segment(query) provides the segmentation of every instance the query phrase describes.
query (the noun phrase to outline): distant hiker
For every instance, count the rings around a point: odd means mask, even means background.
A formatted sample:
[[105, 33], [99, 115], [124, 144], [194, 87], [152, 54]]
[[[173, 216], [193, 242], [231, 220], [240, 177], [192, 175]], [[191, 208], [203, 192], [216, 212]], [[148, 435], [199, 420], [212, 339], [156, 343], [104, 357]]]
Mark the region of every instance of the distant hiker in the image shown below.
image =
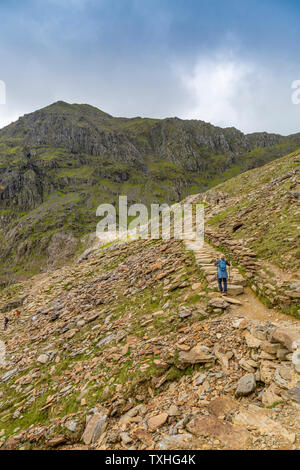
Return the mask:
[[7, 327], [9, 320], [5, 315], [4, 320], [4, 330], [7, 330]]
[[218, 266], [217, 276], [218, 278], [218, 284], [220, 292], [222, 293], [223, 291], [222, 280], [223, 282], [224, 288], [224, 292], [226, 295], [227, 291], [227, 281], [228, 275], [226, 266], [231, 266], [230, 262], [226, 260], [224, 255], [221, 255], [220, 259], [216, 260], [215, 265], [216, 266]]
[[16, 320], [18, 323], [20, 316], [21, 313], [20, 310], [16, 310], [15, 313]]

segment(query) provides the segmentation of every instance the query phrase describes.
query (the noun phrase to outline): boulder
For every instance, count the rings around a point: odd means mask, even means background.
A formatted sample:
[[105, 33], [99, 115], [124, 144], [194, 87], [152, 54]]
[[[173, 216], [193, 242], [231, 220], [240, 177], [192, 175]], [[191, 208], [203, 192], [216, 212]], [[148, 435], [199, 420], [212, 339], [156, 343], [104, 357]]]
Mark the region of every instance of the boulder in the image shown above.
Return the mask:
[[283, 328], [278, 328], [273, 331], [272, 332], [270, 336], [270, 341], [273, 343], [280, 343], [287, 349], [291, 352], [293, 351], [293, 343], [300, 339], [300, 333], [297, 331], [291, 329]]
[[9, 301], [2, 306], [1, 311], [1, 312], [5, 313], [17, 308], [23, 305], [24, 301], [27, 297], [27, 295], [22, 295], [24, 296], [17, 297]]
[[274, 354], [274, 356], [281, 347], [281, 344], [279, 343], [271, 343], [267, 341], [263, 341], [260, 346], [261, 349], [265, 352], [269, 354]]
[[275, 372], [276, 367], [276, 363], [275, 363], [271, 361], [261, 361], [260, 370], [261, 381], [267, 384], [270, 384], [273, 380], [273, 379]]
[[177, 406], [173, 404], [173, 406], [172, 404], [168, 410], [168, 415], [171, 416], [176, 416], [180, 415], [180, 412]]
[[253, 372], [242, 377], [239, 381], [235, 392], [235, 396], [238, 397], [247, 396], [254, 392], [256, 388], [256, 381]]

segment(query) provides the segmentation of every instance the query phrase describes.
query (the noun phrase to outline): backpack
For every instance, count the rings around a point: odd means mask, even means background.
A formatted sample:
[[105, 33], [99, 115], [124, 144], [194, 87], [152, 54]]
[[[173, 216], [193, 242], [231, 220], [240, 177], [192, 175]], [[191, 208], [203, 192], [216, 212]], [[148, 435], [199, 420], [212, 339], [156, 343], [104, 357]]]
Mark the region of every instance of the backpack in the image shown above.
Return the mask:
[[220, 259], [219, 263], [219, 267], [221, 271], [221, 272], [226, 273], [226, 260], [224, 260]]

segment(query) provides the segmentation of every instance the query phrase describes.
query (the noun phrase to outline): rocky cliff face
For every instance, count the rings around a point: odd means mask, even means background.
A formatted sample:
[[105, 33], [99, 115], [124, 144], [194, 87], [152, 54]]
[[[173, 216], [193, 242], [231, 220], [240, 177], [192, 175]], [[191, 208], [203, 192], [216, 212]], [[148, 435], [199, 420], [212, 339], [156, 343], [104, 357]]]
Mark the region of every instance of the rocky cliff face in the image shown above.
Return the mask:
[[[75, 238], [74, 250], [80, 249], [82, 237], [95, 230], [97, 219], [95, 215], [97, 206], [104, 202], [116, 204], [119, 194], [127, 194], [129, 203], [142, 202], [147, 204], [179, 201], [189, 194], [203, 191], [216, 184], [247, 169], [259, 166], [296, 148], [300, 143], [300, 134], [288, 137], [264, 133], [246, 135], [233, 128], [222, 129], [201, 121], [186, 121], [175, 118], [162, 120], [137, 118], [131, 119], [115, 118], [89, 105], [71, 105], [59, 102], [27, 115], [0, 131], [0, 218], [2, 225], [0, 230], [2, 274], [3, 279], [14, 277], [16, 270], [21, 275], [29, 274], [54, 261], [49, 259], [47, 248], [55, 232], [59, 231], [66, 239]], [[25, 259], [18, 254], [25, 252], [29, 256]], [[36, 254], [34, 263], [29, 253]], [[41, 263], [35, 263], [39, 256]], [[61, 258], [58, 250], [57, 259]]]
[[213, 155], [224, 154], [240, 155], [254, 149], [274, 146], [285, 142], [285, 138], [275, 134], [259, 133], [246, 135], [234, 128], [221, 129], [205, 122], [196, 120], [186, 121], [175, 118], [161, 120], [136, 118], [132, 119], [115, 118], [87, 105], [69, 105], [61, 101], [48, 107], [25, 116], [12, 125], [0, 131], [0, 137], [22, 138], [27, 144], [35, 146], [43, 146], [62, 147], [74, 153], [79, 152], [100, 156], [135, 165], [138, 161], [142, 162], [148, 156], [169, 160], [191, 171], [202, 171], [201, 163], [207, 156], [205, 151], [211, 151]]

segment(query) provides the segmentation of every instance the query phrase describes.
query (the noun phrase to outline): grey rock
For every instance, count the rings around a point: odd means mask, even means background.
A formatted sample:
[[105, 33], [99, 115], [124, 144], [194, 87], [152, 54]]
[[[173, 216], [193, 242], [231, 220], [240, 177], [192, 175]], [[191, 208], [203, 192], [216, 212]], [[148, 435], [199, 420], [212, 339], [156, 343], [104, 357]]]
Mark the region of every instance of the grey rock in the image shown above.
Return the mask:
[[121, 436], [122, 443], [126, 445], [132, 442], [132, 438], [130, 436], [127, 432], [124, 432], [120, 433], [120, 438]]
[[244, 376], [239, 380], [235, 394], [236, 397], [248, 396], [249, 395], [256, 389], [256, 382], [255, 377], [253, 373], [251, 373]]
[[77, 425], [78, 424], [77, 421], [73, 420], [71, 421], [69, 421], [66, 425], [66, 427], [69, 431], [74, 432], [76, 431]]
[[192, 315], [192, 314], [191, 310], [186, 307], [181, 307], [179, 310], [178, 314], [181, 319], [187, 318], [188, 317]]
[[83, 440], [86, 445], [97, 442], [97, 441], [102, 434], [105, 430], [107, 425], [107, 415], [102, 413], [95, 413], [90, 419], [87, 424], [86, 428], [82, 437]]
[[296, 387], [294, 387], [287, 392], [288, 397], [298, 403], [300, 403], [300, 382], [298, 382]]
[[47, 363], [49, 359], [49, 356], [46, 354], [42, 354], [38, 357], [37, 361], [43, 364]]
[[9, 380], [14, 374], [18, 372], [18, 369], [16, 368], [10, 371], [5, 374], [4, 375], [1, 380], [3, 382], [5, 382]]
[[205, 374], [200, 374], [197, 379], [196, 382], [197, 385], [202, 385], [205, 380], [207, 375]]
[[99, 348], [104, 345], [112, 341], [114, 337], [114, 334], [111, 334], [101, 340], [97, 343], [97, 347]]

